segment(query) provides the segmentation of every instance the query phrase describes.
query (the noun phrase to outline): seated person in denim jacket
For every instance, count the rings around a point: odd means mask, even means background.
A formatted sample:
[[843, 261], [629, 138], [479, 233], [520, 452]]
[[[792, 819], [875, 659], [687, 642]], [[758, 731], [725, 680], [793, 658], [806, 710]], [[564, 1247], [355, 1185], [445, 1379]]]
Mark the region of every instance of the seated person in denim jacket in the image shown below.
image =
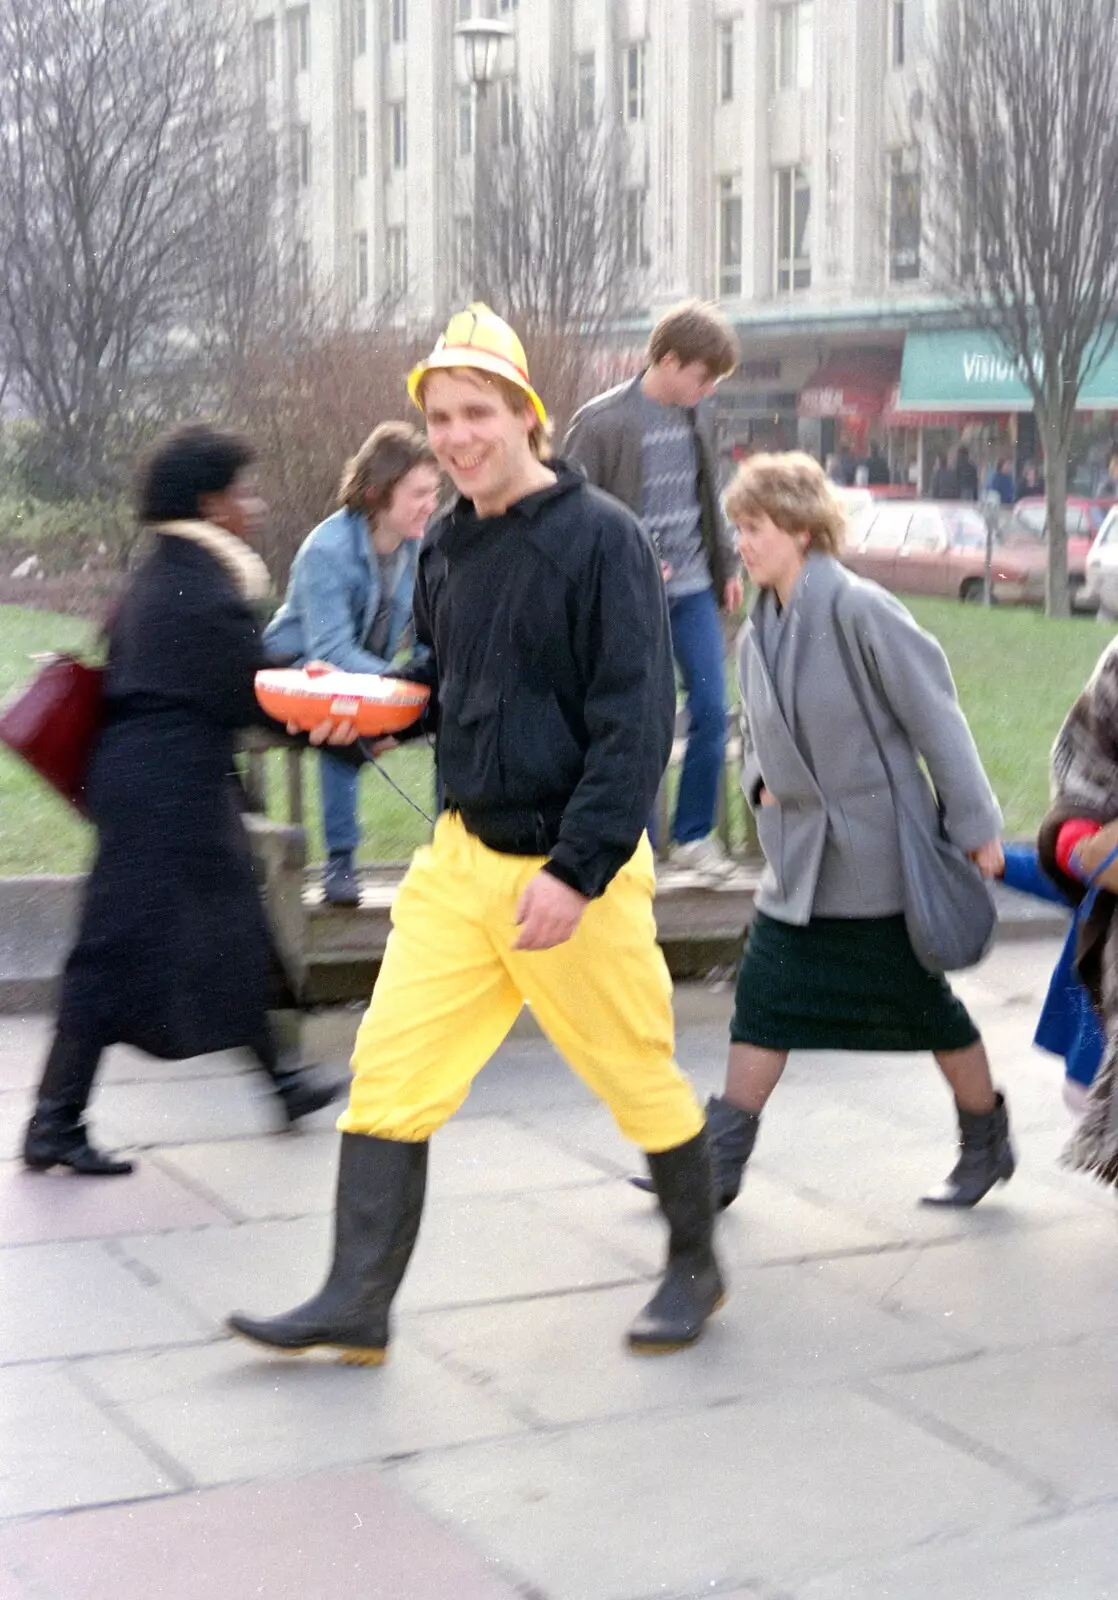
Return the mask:
[[[263, 636], [269, 661], [296, 666], [319, 660], [345, 672], [383, 673], [400, 647], [410, 620], [418, 543], [438, 503], [439, 473], [423, 434], [407, 423], [391, 422], [378, 425], [344, 469], [338, 496], [339, 509], [316, 527], [303, 542], [292, 564], [286, 598]], [[325, 899], [336, 904], [356, 904], [360, 895], [353, 857], [358, 843], [357, 806], [358, 768], [323, 748], [320, 773], [327, 861], [324, 877]]]

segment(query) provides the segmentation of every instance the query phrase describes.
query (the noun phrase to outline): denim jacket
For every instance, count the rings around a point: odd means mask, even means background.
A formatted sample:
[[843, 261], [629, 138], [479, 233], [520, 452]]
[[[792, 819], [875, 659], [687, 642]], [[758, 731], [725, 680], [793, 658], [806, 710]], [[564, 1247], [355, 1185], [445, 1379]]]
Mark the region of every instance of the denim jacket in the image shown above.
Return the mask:
[[268, 660], [299, 664], [320, 659], [343, 671], [381, 673], [399, 648], [402, 635], [411, 618], [418, 541], [406, 541], [399, 549], [395, 571], [395, 585], [386, 660], [363, 648], [381, 599], [379, 565], [370, 543], [367, 521], [363, 515], [343, 508], [323, 521], [305, 538], [292, 564], [286, 598], [263, 635]]

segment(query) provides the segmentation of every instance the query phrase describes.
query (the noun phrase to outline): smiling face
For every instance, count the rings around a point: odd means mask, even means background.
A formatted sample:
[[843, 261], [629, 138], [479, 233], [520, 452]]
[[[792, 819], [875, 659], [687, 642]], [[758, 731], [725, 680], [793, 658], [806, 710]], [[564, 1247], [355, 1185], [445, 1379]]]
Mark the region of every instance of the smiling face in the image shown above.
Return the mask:
[[423, 380], [422, 399], [429, 443], [439, 464], [461, 494], [472, 501], [480, 516], [497, 514], [539, 485], [540, 466], [531, 449], [530, 435], [537, 418], [526, 397], [522, 408], [511, 410], [500, 390], [466, 368], [432, 370]]
[[397, 483], [388, 506], [379, 513], [376, 520], [377, 532], [394, 540], [396, 546], [408, 540], [422, 539], [427, 524], [437, 508], [439, 491], [439, 472], [433, 463], [420, 463], [407, 472]]
[[250, 544], [254, 543], [262, 531], [268, 508], [260, 492], [255, 473], [246, 468], [238, 473], [227, 489], [199, 497], [199, 509], [204, 519], [210, 522]]

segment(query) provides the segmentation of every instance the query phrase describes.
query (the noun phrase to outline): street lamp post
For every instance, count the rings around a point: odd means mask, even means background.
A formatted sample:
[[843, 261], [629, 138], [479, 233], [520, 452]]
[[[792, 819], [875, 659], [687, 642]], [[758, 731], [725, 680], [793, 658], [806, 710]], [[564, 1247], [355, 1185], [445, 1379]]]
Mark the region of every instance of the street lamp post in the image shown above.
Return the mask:
[[472, 88], [473, 112], [472, 283], [475, 298], [483, 298], [487, 292], [482, 267], [484, 253], [481, 240], [482, 230], [491, 224], [489, 197], [490, 164], [494, 145], [493, 109], [489, 89], [498, 73], [503, 46], [515, 36], [510, 24], [493, 19], [479, 18], [460, 23], [454, 30], [460, 49], [466, 77]]

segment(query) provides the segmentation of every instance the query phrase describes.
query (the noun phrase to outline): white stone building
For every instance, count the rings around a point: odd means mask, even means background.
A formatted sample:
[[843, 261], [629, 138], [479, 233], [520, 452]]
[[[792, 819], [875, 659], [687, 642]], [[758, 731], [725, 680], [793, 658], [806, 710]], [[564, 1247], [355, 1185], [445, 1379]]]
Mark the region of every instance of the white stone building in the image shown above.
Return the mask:
[[[893, 390], [906, 326], [927, 306], [920, 275], [920, 59], [936, 0], [301, 0], [254, 0], [256, 73], [278, 138], [288, 152], [284, 228], [300, 274], [342, 291], [358, 316], [398, 293], [401, 316], [418, 325], [439, 321], [462, 295], [470, 235], [469, 199], [475, 129], [454, 27], [475, 15], [496, 16], [514, 25], [515, 43], [494, 90], [498, 139], [516, 105], [557, 74], [626, 130], [630, 160], [626, 213], [642, 273], [624, 329], [637, 342], [659, 309], [687, 293], [718, 299], [741, 329], [746, 361], [722, 401], [733, 435], [742, 440], [769, 429], [828, 451], [843, 428], [874, 426], [871, 387]], [[841, 360], [857, 369], [843, 388]]]

